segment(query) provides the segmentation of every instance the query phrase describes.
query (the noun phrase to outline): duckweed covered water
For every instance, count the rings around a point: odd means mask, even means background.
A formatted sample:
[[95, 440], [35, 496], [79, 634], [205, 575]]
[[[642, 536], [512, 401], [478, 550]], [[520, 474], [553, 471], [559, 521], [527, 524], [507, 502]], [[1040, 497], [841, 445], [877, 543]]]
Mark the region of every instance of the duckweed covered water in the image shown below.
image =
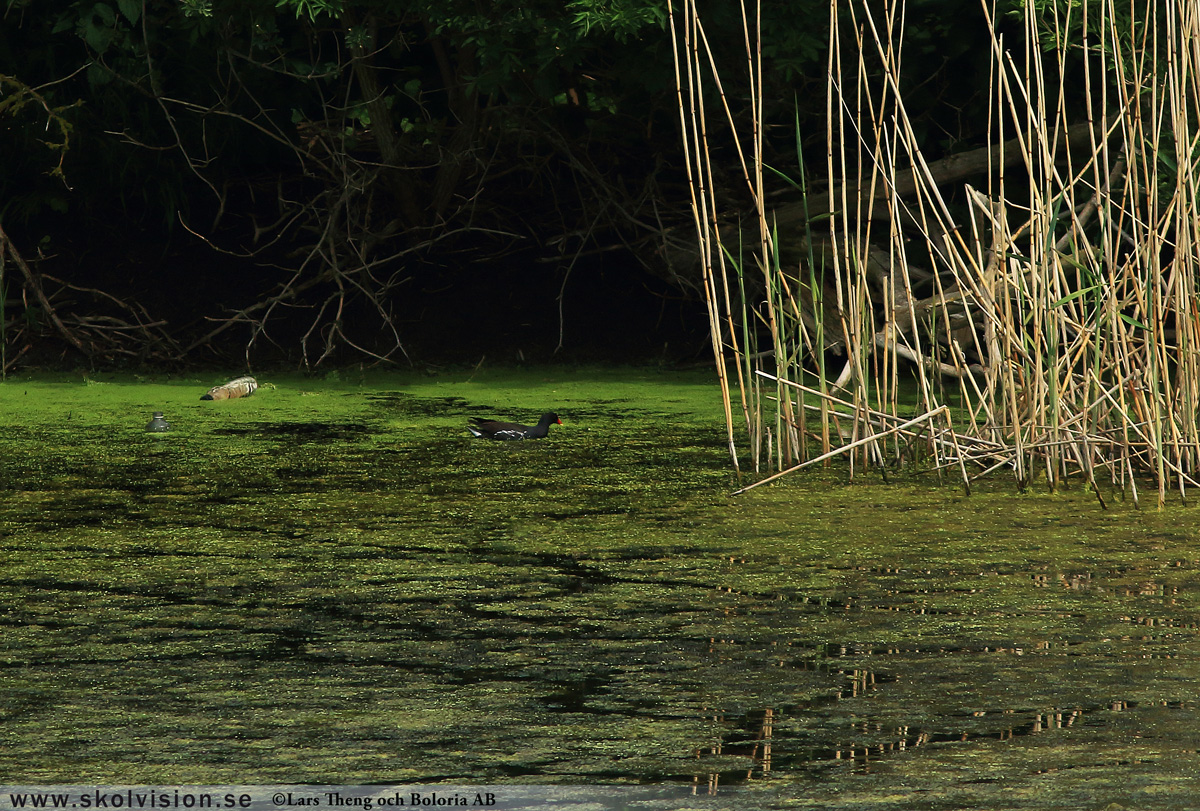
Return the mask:
[[[733, 790], [736, 808], [1178, 808], [1200, 803], [1199, 512], [1193, 505], [1138, 510], [1114, 494], [1107, 512], [1085, 491], [1019, 494], [1003, 480], [969, 497], [933, 478], [845, 481], [845, 468], [801, 474], [735, 498], [716, 395], [707, 374], [548, 369], [538, 371], [331, 379], [261, 376], [262, 390], [247, 400], [199, 402], [214, 379], [12, 378], [0, 386], [0, 783], [148, 783], [673, 782]], [[534, 420], [548, 408], [564, 417], [547, 440], [510, 444], [471, 439], [464, 428], [468, 415]], [[164, 411], [172, 432], [146, 434], [151, 412]]]

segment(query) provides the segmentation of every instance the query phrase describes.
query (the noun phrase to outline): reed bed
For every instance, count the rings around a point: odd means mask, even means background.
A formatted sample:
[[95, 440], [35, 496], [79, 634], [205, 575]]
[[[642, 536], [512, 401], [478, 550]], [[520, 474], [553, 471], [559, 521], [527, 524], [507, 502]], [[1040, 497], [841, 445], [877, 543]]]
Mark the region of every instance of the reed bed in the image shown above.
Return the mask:
[[[793, 470], [843, 454], [855, 470], [907, 464], [971, 480], [1004, 471], [1024, 487], [1041, 477], [1053, 488], [1072, 476], [1089, 482], [1103, 504], [1101, 481], [1137, 499], [1152, 486], [1161, 505], [1173, 489], [1184, 497], [1200, 478], [1200, 291], [1200, 7], [1192, 0], [1138, 0], [1119, 9], [1115, 0], [1026, 5], [1022, 42], [1009, 43], [997, 33], [995, 4], [982, 0], [981, 16], [990, 33], [991, 69], [986, 78], [992, 143], [958, 159], [926, 160], [902, 97], [904, 2], [831, 4], [825, 154], [795, 178], [804, 208], [771, 209], [764, 190], [777, 177], [763, 162], [762, 67], [757, 11], [745, 10], [745, 65], [717, 66], [707, 46], [704, 23], [692, 0], [684, 0], [673, 19], [681, 123], [717, 369], [725, 402], [731, 458], [760, 475]], [[753, 212], [748, 226], [716, 199], [710, 132], [730, 131]], [[746, 71], [752, 130], [739, 132], [719, 78], [723, 69]], [[1083, 85], [1085, 93], [1067, 98], [1063, 76]], [[819, 190], [805, 188], [804, 176], [824, 174]]]

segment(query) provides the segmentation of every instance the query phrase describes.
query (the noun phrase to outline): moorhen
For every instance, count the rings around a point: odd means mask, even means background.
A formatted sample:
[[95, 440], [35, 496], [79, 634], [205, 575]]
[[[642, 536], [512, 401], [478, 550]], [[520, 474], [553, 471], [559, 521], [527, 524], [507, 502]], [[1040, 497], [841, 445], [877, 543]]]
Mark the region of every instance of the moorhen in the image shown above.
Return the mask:
[[550, 424], [563, 424], [556, 413], [544, 413], [536, 426], [529, 426], [513, 423], [475, 418], [470, 418], [471, 424], [467, 426], [467, 430], [476, 437], [482, 437], [497, 440], [518, 440], [542, 438], [547, 437]]

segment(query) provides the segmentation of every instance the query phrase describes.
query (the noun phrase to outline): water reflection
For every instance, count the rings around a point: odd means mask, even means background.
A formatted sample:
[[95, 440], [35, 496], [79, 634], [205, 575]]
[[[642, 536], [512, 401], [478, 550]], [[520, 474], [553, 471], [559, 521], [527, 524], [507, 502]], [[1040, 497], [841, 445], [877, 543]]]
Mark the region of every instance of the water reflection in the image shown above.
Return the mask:
[[937, 731], [907, 725], [891, 726], [879, 721], [858, 720], [847, 726], [847, 738], [830, 746], [815, 747], [801, 735], [790, 731], [790, 723], [797, 719], [796, 711], [780, 712], [770, 708], [740, 717], [713, 716], [728, 729], [727, 737], [697, 754], [734, 755], [754, 762], [749, 769], [734, 772], [698, 774], [693, 777], [693, 785], [713, 794], [720, 785], [740, 785], [747, 781], [767, 778], [774, 768], [790, 773], [819, 774], [822, 766], [847, 766], [852, 774], [869, 774], [881, 762], [911, 750], [940, 745], [962, 745], [987, 741], [1012, 741], [1019, 738], [1063, 731], [1087, 724], [1101, 728], [1109, 723], [1105, 713], [1163, 710], [1178, 711], [1180, 721], [1195, 717], [1197, 703], [1189, 701], [1158, 702], [1147, 704], [1130, 701], [1114, 701], [1104, 706], [1034, 711], [1010, 709], [971, 712], [972, 719], [996, 718], [995, 729], [986, 732], [969, 729]]
[[[967, 570], [874, 566], [821, 569], [808, 564], [814, 579], [838, 573], [840, 587], [821, 595], [772, 588], [760, 591], [723, 583], [718, 594], [737, 598], [736, 607], [720, 607], [725, 617], [756, 617], [776, 627], [838, 626], [844, 616], [858, 635], [894, 635], [897, 621], [917, 629], [933, 621], [960, 624], [963, 617], [985, 628], [1016, 607], [1011, 596], [1023, 579], [1036, 590], [1067, 595], [1075, 602], [1022, 605], [1020, 627], [1042, 625], [1037, 636], [1020, 641], [974, 640], [933, 634], [929, 642], [919, 642], [910, 629], [901, 643], [775, 640], [755, 658], [743, 640], [713, 638], [709, 651], [721, 661], [770, 660], [783, 681], [800, 671], [821, 673], [828, 687], [820, 696], [745, 713], [714, 716], [727, 730], [707, 754], [743, 757], [754, 764], [744, 770], [696, 774], [694, 785], [706, 788], [766, 779], [774, 772], [817, 775], [836, 767], [854, 774], [872, 774], [881, 763], [913, 750], [1007, 742], [1083, 729], [1108, 731], [1126, 726], [1113, 715], [1133, 713], [1139, 723], [1180, 732], [1198, 719], [1195, 702], [1179, 698], [1147, 702], [1144, 698], [1094, 701], [1095, 691], [1121, 691], [1129, 672], [1106, 663], [1142, 661], [1179, 662], [1185, 682], [1195, 679], [1197, 622], [1174, 611], [1183, 588], [1178, 580], [1149, 578], [1134, 565], [1108, 571]], [[779, 580], [795, 579], [795, 569], [785, 557], [770, 563], [741, 556], [724, 559], [731, 575], [767, 569]], [[1163, 609], [1161, 615], [1113, 613], [1112, 607], [1151, 600]], [[1157, 634], [1112, 633], [1123, 624], [1156, 629]], [[1194, 577], [1195, 564], [1177, 560], [1170, 567]], [[1008, 693], [1020, 699], [1008, 707], [994, 700]], [[1060, 705], [1060, 699], [1086, 696], [1094, 700]], [[1063, 737], [1056, 746], [1069, 746], [1074, 737]], [[969, 707], [981, 699], [983, 708]]]

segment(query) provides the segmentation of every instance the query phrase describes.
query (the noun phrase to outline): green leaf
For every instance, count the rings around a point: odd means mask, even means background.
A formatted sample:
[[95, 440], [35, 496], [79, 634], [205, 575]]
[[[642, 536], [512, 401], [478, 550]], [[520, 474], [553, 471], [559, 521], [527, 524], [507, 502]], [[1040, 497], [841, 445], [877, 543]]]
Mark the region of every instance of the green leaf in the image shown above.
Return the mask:
[[185, 17], [194, 17], [207, 18], [212, 16], [211, 0], [181, 0]]
[[111, 72], [105, 69], [95, 62], [93, 62], [88, 67], [86, 74], [90, 85], [94, 87], [98, 87], [106, 85], [112, 81], [113, 77]]
[[136, 24], [140, 18], [141, 8], [141, 4], [139, 0], [117, 0], [117, 6], [122, 15], [128, 20], [130, 24]]
[[105, 26], [111, 26], [115, 24], [116, 20], [116, 15], [111, 6], [106, 3], [97, 3], [93, 6], [92, 13], [92, 17], [99, 17]]
[[[115, 34], [114, 29], [110, 27], [112, 22], [115, 18], [108, 20], [108, 25], [97, 25], [95, 16], [82, 20], [81, 31], [83, 38], [90, 47], [98, 53], [103, 53], [111, 43]], [[97, 5], [97, 9], [109, 7]]]
[[1074, 292], [1049, 305], [1051, 309], [1056, 309], [1071, 301], [1093, 292], [1100, 288], [1097, 284], [1096, 286], [1087, 287]]
[[801, 185], [794, 180], [790, 175], [774, 167], [764, 163], [764, 168], [773, 173], [789, 185], [798, 190], [803, 191]]
[[339, 16], [342, 12], [342, 0], [276, 0], [276, 8], [292, 8], [297, 18], [305, 17], [314, 22], [322, 15], [327, 15], [332, 18]]
[[1148, 331], [1149, 329], [1146, 325], [1129, 315], [1122, 313], [1119, 315], [1120, 319], [1137, 328]]

